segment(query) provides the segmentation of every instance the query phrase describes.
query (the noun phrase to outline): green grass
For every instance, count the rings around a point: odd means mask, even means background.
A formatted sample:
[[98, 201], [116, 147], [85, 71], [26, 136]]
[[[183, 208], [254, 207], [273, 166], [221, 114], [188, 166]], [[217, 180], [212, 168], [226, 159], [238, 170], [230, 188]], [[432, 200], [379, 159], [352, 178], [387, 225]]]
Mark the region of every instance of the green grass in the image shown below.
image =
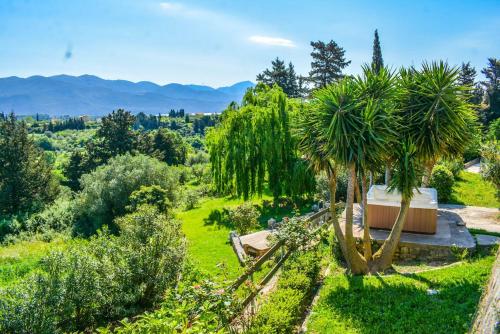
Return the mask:
[[491, 207], [496, 208], [500, 207], [500, 203], [495, 195], [496, 193], [495, 187], [489, 182], [485, 181], [480, 174], [462, 171], [459, 176], [458, 180], [455, 181], [451, 198], [449, 203], [454, 204], [468, 205], [472, 206]]
[[34, 270], [39, 266], [40, 260], [49, 250], [65, 246], [65, 242], [61, 240], [49, 243], [41, 241], [24, 241], [11, 245], [0, 248], [0, 287], [4, 287], [13, 284]]
[[194, 261], [196, 266], [203, 272], [213, 275], [227, 275], [227, 278], [234, 278], [242, 271], [237, 258], [229, 242], [229, 233], [232, 229], [228, 226], [215, 224], [208, 224], [208, 218], [213, 211], [236, 206], [242, 203], [242, 200], [225, 198], [210, 198], [202, 201], [197, 208], [187, 211], [179, 212], [176, 217], [183, 222], [183, 230], [188, 241], [188, 251], [190, 256]]
[[[467, 333], [479, 300], [490, 274], [494, 256], [490, 255], [449, 267], [416, 274], [377, 276], [350, 276], [338, 271], [328, 276], [321, 290], [319, 300], [313, 309], [308, 326], [309, 333]], [[427, 295], [427, 289], [435, 289], [440, 292], [436, 295]]]
[[493, 236], [500, 237], [500, 233], [498, 232], [489, 231], [482, 229], [472, 228], [468, 228], [469, 232], [474, 235], [479, 234], [485, 235], [489, 235]]
[[[176, 217], [183, 222], [183, 229], [188, 241], [188, 252], [198, 269], [205, 273], [224, 279], [233, 279], [242, 273], [242, 269], [234, 252], [229, 241], [229, 232], [234, 229], [230, 224], [219, 219], [224, 209], [228, 209], [233, 208], [242, 203], [243, 199], [238, 199], [226, 197], [219, 198], [204, 198], [197, 207], [191, 210], [178, 212]], [[259, 221], [262, 228], [266, 226], [268, 218], [273, 217], [279, 220], [286, 215], [290, 216], [292, 209], [286, 207], [275, 209], [268, 209], [263, 212]], [[256, 204], [261, 205], [264, 200], [271, 200], [270, 195], [265, 195], [260, 199], [251, 200]], [[310, 210], [310, 205], [307, 203], [301, 207], [300, 214]]]

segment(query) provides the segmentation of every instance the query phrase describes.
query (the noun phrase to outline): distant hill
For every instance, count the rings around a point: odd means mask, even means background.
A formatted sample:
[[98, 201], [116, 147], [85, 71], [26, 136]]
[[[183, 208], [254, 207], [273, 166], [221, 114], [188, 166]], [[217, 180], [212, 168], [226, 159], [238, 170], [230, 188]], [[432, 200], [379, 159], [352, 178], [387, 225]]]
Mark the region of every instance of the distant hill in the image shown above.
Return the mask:
[[36, 76], [25, 78], [14, 77], [0, 78], [0, 112], [6, 113], [13, 111], [19, 115], [39, 113], [55, 116], [60, 115], [87, 115], [98, 116], [107, 114], [116, 109], [123, 108], [134, 113], [144, 112], [153, 114], [166, 113], [171, 109], [178, 109], [183, 108], [187, 113], [210, 112], [222, 112], [231, 101], [239, 102], [247, 89], [255, 85], [249, 81], [240, 82], [228, 87], [213, 88], [208, 86], [178, 84], [174, 83], [161, 86], [151, 82], [144, 81], [136, 83], [124, 80], [108, 80], [90, 75], [74, 76], [62, 75], [48, 77]]

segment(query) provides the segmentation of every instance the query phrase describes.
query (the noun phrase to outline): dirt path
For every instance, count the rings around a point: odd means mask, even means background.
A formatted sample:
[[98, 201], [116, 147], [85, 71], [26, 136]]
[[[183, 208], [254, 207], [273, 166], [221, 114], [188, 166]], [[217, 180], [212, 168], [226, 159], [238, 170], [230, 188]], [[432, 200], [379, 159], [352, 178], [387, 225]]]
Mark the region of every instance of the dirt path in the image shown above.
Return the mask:
[[450, 217], [456, 217], [457, 214], [465, 223], [468, 228], [483, 229], [492, 232], [496, 232], [500, 233], [500, 213], [499, 209], [470, 206], [447, 204], [440, 204], [439, 209], [440, 213], [446, 215], [450, 215]]
[[476, 163], [476, 164], [470, 166], [464, 169], [468, 172], [475, 173], [480, 173], [480, 163]]

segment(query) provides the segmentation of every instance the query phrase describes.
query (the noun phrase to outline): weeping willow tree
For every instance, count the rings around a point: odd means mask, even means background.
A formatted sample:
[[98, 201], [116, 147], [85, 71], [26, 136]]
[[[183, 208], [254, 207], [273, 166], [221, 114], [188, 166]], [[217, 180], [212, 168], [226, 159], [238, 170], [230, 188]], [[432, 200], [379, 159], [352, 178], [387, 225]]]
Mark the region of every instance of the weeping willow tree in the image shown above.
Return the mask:
[[245, 199], [255, 194], [262, 195], [266, 182], [275, 200], [284, 195], [296, 198], [313, 191], [315, 186], [314, 175], [305, 160], [301, 159], [297, 147], [297, 142], [290, 132], [290, 125], [296, 114], [300, 112], [301, 108], [300, 104], [289, 99], [277, 85], [272, 88], [260, 84], [246, 92], [240, 107], [234, 104], [230, 105], [221, 116], [221, 123], [207, 133], [207, 140], [212, 166], [213, 177], [217, 190], [222, 193], [232, 193]]

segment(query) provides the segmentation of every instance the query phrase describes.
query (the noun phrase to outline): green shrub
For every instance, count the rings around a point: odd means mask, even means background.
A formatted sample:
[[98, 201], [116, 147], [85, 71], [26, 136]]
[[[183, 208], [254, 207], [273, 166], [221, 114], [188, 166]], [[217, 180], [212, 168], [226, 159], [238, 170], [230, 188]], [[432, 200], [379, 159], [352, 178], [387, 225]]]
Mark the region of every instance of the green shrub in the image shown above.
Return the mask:
[[320, 266], [319, 267], [320, 259], [318, 254], [314, 251], [303, 253], [294, 253], [287, 262], [278, 281], [278, 288], [264, 302], [258, 313], [251, 322], [250, 327], [247, 333], [292, 333], [301, 317], [306, 305], [305, 299], [310, 295], [311, 290], [315, 283], [319, 274]]
[[493, 183], [497, 190], [497, 198], [500, 198], [500, 142], [496, 141], [491, 141], [483, 146], [481, 153], [483, 158], [482, 163], [481, 173], [483, 178]]
[[167, 212], [167, 210], [171, 205], [168, 194], [168, 192], [159, 186], [155, 185], [150, 186], [141, 186], [140, 189], [135, 191], [130, 195], [129, 200], [130, 203], [129, 208], [130, 211], [135, 211], [139, 207], [143, 205], [151, 205], [157, 208], [161, 212]]
[[199, 199], [201, 195], [198, 191], [193, 189], [190, 189], [186, 191], [184, 199], [185, 203], [186, 210], [190, 210], [195, 208], [198, 204], [199, 203]]
[[438, 194], [438, 201], [442, 202], [446, 202], [450, 199], [454, 182], [454, 177], [451, 171], [443, 165], [438, 165], [434, 167], [431, 175], [430, 186], [436, 189]]
[[437, 165], [441, 165], [447, 168], [453, 175], [455, 179], [458, 179], [459, 175], [462, 170], [464, 170], [464, 165], [462, 161], [457, 159], [453, 160], [448, 160], [442, 161]]
[[177, 204], [178, 182], [178, 176], [177, 169], [148, 156], [140, 155], [133, 156], [129, 154], [115, 157], [109, 160], [108, 164], [99, 167], [90, 174], [83, 175], [80, 181], [82, 190], [75, 199], [77, 222], [75, 229], [76, 234], [89, 236], [104, 225], [109, 225], [112, 232], [116, 232], [116, 226], [112, 225], [113, 219], [126, 213], [126, 209], [130, 203], [130, 197], [133, 192], [144, 186], [156, 185], [165, 190], [169, 203]]
[[252, 324], [250, 330], [246, 333], [253, 334], [261, 333], [276, 334], [286, 334], [294, 332], [294, 328], [301, 315], [302, 305], [306, 292], [289, 288], [280, 289], [273, 293], [260, 309], [258, 314]]
[[239, 234], [245, 234], [250, 231], [258, 227], [258, 223], [257, 219], [259, 218], [260, 214], [259, 212], [251, 202], [245, 202], [234, 209], [230, 210], [229, 215], [229, 220], [234, 226], [236, 230]]
[[496, 119], [496, 120], [491, 122], [488, 129], [488, 136], [490, 140], [500, 140], [500, 118]]
[[168, 289], [175, 286], [183, 265], [185, 254], [185, 245], [179, 224], [169, 219], [154, 208], [149, 206], [121, 218], [117, 222], [121, 232], [120, 236], [112, 236], [106, 231], [100, 232], [89, 240], [73, 243], [63, 251], [52, 251], [42, 260], [40, 269], [17, 285], [0, 291], [0, 333], [55, 333], [79, 331], [91, 329], [100, 324], [132, 315], [157, 303]]

